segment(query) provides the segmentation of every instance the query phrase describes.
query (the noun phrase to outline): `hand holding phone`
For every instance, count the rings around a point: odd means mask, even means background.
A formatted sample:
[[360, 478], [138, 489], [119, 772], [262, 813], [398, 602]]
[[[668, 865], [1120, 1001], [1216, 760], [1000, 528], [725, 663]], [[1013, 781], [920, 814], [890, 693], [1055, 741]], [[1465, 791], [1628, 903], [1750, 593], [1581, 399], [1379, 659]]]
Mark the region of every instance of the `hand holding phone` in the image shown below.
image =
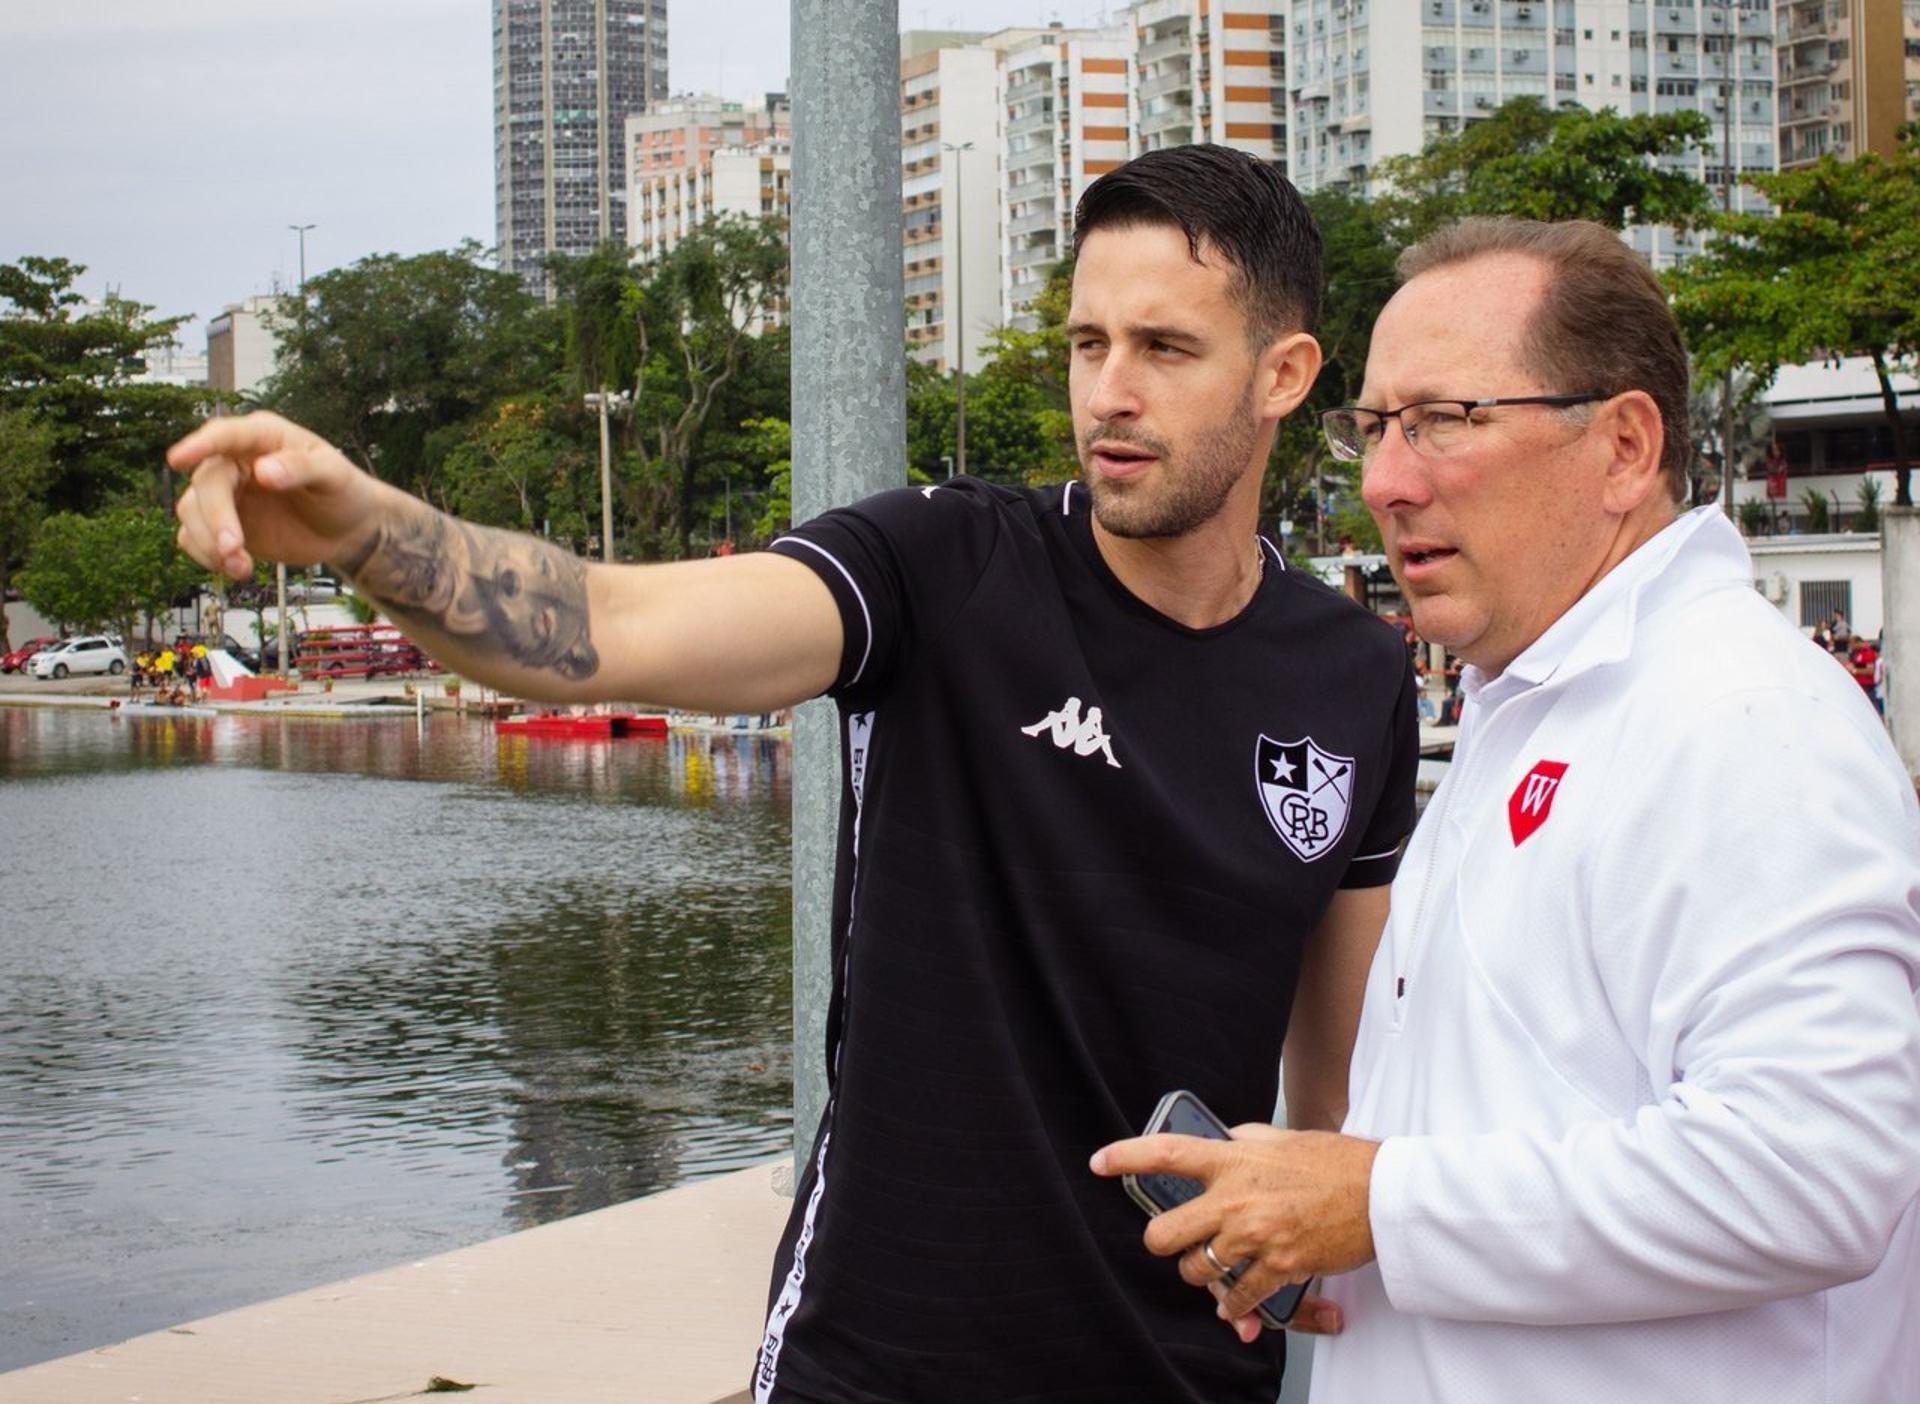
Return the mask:
[[[1141, 1133], [1145, 1135], [1168, 1133], [1231, 1141], [1232, 1137], [1226, 1125], [1192, 1092], [1178, 1089], [1163, 1096]], [[1151, 1217], [1198, 1197], [1207, 1188], [1196, 1179], [1167, 1173], [1122, 1176], [1122, 1184], [1129, 1196]], [[1267, 1329], [1284, 1329], [1311, 1284], [1301, 1283], [1283, 1286], [1255, 1308], [1255, 1314]], [[1245, 1268], [1245, 1262], [1235, 1264], [1226, 1279], [1235, 1280]]]

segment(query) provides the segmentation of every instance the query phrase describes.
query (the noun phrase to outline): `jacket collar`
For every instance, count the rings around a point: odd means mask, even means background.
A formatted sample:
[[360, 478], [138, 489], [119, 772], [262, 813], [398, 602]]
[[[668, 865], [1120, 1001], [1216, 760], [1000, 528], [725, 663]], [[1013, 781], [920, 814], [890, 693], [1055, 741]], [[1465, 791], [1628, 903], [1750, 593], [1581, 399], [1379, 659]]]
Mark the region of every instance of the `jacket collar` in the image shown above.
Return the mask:
[[1676, 599], [1695, 597], [1703, 588], [1750, 581], [1751, 565], [1745, 542], [1717, 506], [1703, 506], [1682, 514], [1622, 560], [1552, 624], [1497, 677], [1490, 678], [1473, 664], [1463, 669], [1462, 686], [1470, 700], [1491, 707], [1555, 678], [1567, 679], [1628, 657], [1638, 620]]

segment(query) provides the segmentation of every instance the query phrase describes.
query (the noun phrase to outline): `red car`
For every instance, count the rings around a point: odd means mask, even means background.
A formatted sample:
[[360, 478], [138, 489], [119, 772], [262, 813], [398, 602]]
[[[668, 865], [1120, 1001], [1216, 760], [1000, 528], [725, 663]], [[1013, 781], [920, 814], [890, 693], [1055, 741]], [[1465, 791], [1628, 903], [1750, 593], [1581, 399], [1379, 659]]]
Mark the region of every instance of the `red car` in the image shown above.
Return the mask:
[[46, 648], [62, 642], [58, 637], [41, 637], [30, 640], [12, 651], [0, 656], [0, 673], [11, 673], [23, 670], [28, 660], [35, 654]]

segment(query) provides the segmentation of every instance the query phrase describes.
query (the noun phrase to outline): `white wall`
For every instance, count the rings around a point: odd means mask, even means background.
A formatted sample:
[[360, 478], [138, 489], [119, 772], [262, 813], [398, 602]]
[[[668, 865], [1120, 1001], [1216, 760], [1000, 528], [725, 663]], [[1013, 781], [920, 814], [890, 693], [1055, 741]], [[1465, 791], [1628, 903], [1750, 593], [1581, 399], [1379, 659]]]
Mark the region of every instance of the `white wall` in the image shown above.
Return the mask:
[[1850, 624], [1856, 633], [1877, 637], [1883, 627], [1881, 544], [1878, 536], [1829, 535], [1776, 538], [1749, 538], [1748, 543], [1755, 579], [1763, 595], [1797, 628], [1801, 620], [1801, 586], [1808, 581], [1847, 581], [1852, 586]]

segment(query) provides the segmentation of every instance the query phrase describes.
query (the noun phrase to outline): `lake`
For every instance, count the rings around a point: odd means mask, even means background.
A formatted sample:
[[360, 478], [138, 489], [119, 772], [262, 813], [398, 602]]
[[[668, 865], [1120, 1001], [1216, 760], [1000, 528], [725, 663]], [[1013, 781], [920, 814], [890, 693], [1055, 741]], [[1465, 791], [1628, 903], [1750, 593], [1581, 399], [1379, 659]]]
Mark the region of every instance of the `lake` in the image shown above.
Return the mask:
[[690, 735], [594, 743], [498, 738], [479, 721], [382, 717], [345, 721], [239, 716], [111, 720], [104, 711], [0, 707], [0, 1371], [736, 1169], [788, 1150], [791, 1141], [790, 768], [784, 739]]

